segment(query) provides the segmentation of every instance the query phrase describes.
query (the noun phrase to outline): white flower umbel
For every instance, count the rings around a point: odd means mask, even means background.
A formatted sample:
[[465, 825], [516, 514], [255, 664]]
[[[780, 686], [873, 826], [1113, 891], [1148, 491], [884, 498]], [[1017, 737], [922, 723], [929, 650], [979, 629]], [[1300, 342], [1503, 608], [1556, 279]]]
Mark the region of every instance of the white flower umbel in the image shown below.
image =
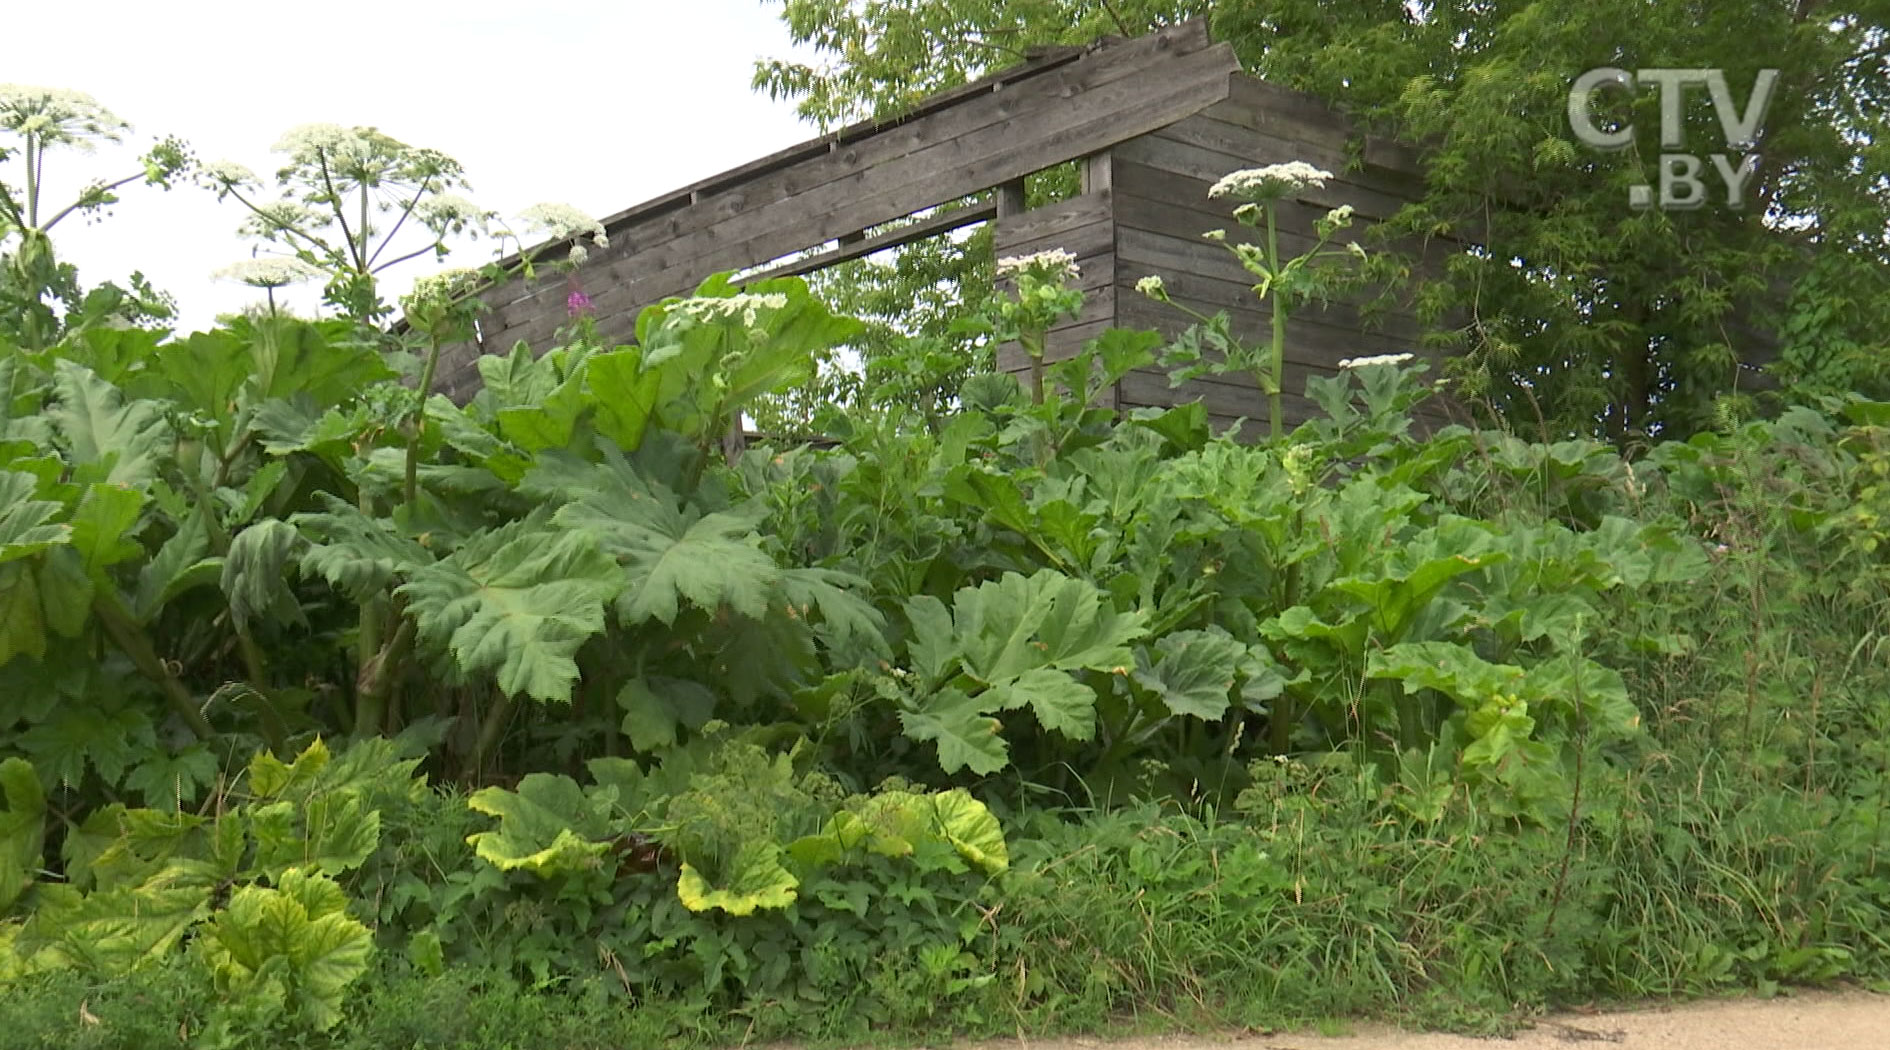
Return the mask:
[[1344, 204], [1329, 211], [1324, 218], [1326, 222], [1335, 226], [1342, 226], [1348, 224], [1355, 210], [1351, 204]]
[[260, 181], [256, 174], [248, 167], [236, 162], [225, 160], [202, 162], [197, 168], [204, 180], [214, 187], [251, 187], [260, 185]]
[[409, 293], [402, 299], [412, 310], [414, 304], [448, 304], [472, 290], [483, 277], [476, 269], [462, 267], [450, 267], [431, 274], [416, 278]]
[[1168, 298], [1164, 280], [1160, 275], [1150, 275], [1138, 280], [1135, 287], [1138, 293], [1158, 300]]
[[[550, 241], [560, 241], [570, 238], [588, 238], [595, 247], [609, 247], [608, 235], [602, 223], [576, 208], [560, 203], [542, 203], [525, 209], [518, 217], [528, 230]], [[583, 262], [589, 254], [581, 244], [573, 243], [570, 260], [574, 264]]]
[[460, 233], [469, 228], [482, 230], [494, 214], [459, 195], [447, 193], [438, 193], [421, 199], [414, 207], [414, 212], [424, 225], [436, 231]]
[[1341, 369], [1355, 369], [1378, 365], [1400, 365], [1413, 359], [1414, 355], [1410, 353], [1401, 353], [1345, 359], [1339, 361], [1337, 367]]
[[241, 234], [266, 240], [277, 240], [281, 232], [287, 230], [301, 230], [316, 223], [316, 213], [310, 208], [298, 202], [285, 200], [252, 204], [252, 213], [238, 226]]
[[296, 126], [285, 133], [273, 147], [273, 151], [287, 154], [296, 163], [318, 163], [326, 156], [365, 152], [371, 147], [360, 130], [329, 123], [312, 123]]
[[788, 299], [784, 293], [755, 294], [751, 293], [740, 293], [729, 297], [705, 297], [683, 299], [671, 305], [671, 310], [700, 323], [714, 323], [739, 317], [745, 327], [755, 327], [761, 311], [780, 309], [787, 305]]
[[215, 271], [212, 275], [213, 279], [229, 281], [263, 289], [272, 289], [306, 281], [321, 279], [326, 276], [323, 271], [299, 259], [286, 257], [261, 257], [241, 261]]
[[1211, 187], [1208, 194], [1210, 198], [1232, 197], [1250, 201], [1276, 200], [1305, 189], [1322, 187], [1333, 174], [1300, 160], [1257, 168], [1237, 170], [1223, 177]]
[[90, 150], [93, 140], [118, 141], [131, 127], [86, 93], [64, 89], [14, 84], [0, 84], [0, 128], [25, 136], [34, 136], [43, 144], [64, 143]]
[[1028, 255], [1001, 258], [996, 261], [996, 273], [999, 278], [1028, 274], [1044, 280], [1073, 281], [1081, 277], [1075, 254], [1063, 249], [1053, 249]]

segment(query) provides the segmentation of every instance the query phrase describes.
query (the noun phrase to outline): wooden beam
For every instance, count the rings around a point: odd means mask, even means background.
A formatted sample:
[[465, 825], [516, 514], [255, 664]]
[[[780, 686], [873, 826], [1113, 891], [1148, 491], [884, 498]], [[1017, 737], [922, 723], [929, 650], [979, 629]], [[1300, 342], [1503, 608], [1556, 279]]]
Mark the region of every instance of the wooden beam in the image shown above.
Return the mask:
[[800, 275], [961, 228], [992, 220], [999, 215], [998, 204], [988, 202], [938, 213], [901, 227], [870, 236], [862, 234], [840, 237], [839, 247], [776, 266], [744, 278], [744, 283], [779, 277]]

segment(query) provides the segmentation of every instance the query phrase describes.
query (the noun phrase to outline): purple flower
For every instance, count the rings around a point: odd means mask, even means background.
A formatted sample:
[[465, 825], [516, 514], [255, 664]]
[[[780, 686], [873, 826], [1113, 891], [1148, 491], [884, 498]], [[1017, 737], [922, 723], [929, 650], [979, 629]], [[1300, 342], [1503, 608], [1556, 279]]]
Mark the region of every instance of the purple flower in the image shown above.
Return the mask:
[[581, 316], [590, 314], [594, 308], [593, 300], [581, 290], [573, 289], [567, 297], [567, 310], [569, 315], [573, 317]]

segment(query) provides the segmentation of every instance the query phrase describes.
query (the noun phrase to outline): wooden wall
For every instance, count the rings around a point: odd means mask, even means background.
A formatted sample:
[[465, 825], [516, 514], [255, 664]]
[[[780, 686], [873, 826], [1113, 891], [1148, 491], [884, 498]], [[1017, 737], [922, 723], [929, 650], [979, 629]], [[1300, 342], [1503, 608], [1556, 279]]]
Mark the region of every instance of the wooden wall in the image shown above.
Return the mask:
[[[1337, 235], [1336, 247], [1353, 238], [1374, 247], [1363, 231], [1423, 192], [1415, 157], [1395, 144], [1366, 139], [1360, 167], [1348, 164], [1349, 124], [1317, 100], [1233, 73], [1226, 99], [1153, 132], [1126, 140], [1087, 161], [1084, 196], [1019, 216], [999, 218], [996, 241], [1000, 257], [1060, 247], [1077, 252], [1091, 298], [1081, 316], [1050, 333], [1048, 357], [1061, 360], [1107, 325], [1156, 329], [1172, 337], [1193, 321], [1173, 305], [1152, 301], [1134, 289], [1141, 277], [1160, 275], [1174, 300], [1203, 315], [1228, 312], [1238, 335], [1257, 344], [1271, 342], [1271, 312], [1252, 292], [1253, 279], [1226, 247], [1203, 239], [1206, 230], [1225, 229], [1229, 244], [1251, 237], [1232, 217], [1233, 203], [1207, 197], [1209, 187], [1229, 171], [1300, 159], [1339, 174], [1336, 179], [1281, 207], [1281, 253], [1296, 256], [1314, 245], [1313, 221], [1341, 203], [1355, 207], [1354, 226]], [[1419, 326], [1406, 302], [1366, 317], [1351, 303], [1304, 307], [1289, 318], [1284, 409], [1289, 426], [1317, 411], [1302, 395], [1309, 375], [1336, 373], [1337, 361], [1350, 357], [1418, 351]], [[1265, 397], [1250, 377], [1208, 377], [1175, 389], [1165, 373], [1151, 369], [1126, 376], [1115, 394], [1119, 407], [1174, 405], [1201, 398], [1218, 425], [1266, 417]], [[1434, 267], [1455, 245], [1438, 242], [1427, 245], [1408, 240], [1391, 245]], [[1012, 349], [1000, 355], [1000, 368], [1022, 371], [1022, 354]]]
[[[640, 308], [669, 296], [686, 294], [715, 272], [747, 269], [828, 244], [1006, 183], [1169, 124], [1224, 99], [1236, 61], [1228, 45], [1210, 43], [1204, 23], [1194, 20], [1139, 38], [1045, 52], [1026, 64], [933, 98], [898, 120], [855, 125], [627, 210], [605, 221], [611, 247], [593, 252], [572, 278], [594, 301], [599, 332], [605, 339], [628, 339]], [[507, 352], [518, 340], [542, 351], [567, 319], [565, 303], [571, 282], [561, 275], [543, 275], [537, 282], [514, 281], [490, 292], [479, 344], [452, 347], [442, 364], [441, 389], [459, 395], [476, 382], [475, 358], [481, 352]], [[832, 261], [859, 253], [857, 242], [850, 251], [831, 251], [821, 258]]]

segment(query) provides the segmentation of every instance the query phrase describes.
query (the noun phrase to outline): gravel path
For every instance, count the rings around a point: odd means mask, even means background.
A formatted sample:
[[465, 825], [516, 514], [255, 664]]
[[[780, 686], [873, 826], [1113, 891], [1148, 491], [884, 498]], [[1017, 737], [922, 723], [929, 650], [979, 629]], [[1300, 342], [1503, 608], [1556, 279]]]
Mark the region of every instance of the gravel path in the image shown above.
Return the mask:
[[1119, 1041], [1089, 1039], [978, 1044], [984, 1050], [1613, 1050], [1859, 1050], [1890, 1050], [1890, 996], [1856, 992], [1808, 992], [1767, 1000], [1747, 999], [1645, 1007], [1624, 1011], [1554, 1015], [1537, 1020], [1534, 1028], [1505, 1039], [1406, 1033], [1378, 1026], [1355, 1026], [1350, 1035], [1331, 1038], [1312, 1033], [1162, 1038]]

